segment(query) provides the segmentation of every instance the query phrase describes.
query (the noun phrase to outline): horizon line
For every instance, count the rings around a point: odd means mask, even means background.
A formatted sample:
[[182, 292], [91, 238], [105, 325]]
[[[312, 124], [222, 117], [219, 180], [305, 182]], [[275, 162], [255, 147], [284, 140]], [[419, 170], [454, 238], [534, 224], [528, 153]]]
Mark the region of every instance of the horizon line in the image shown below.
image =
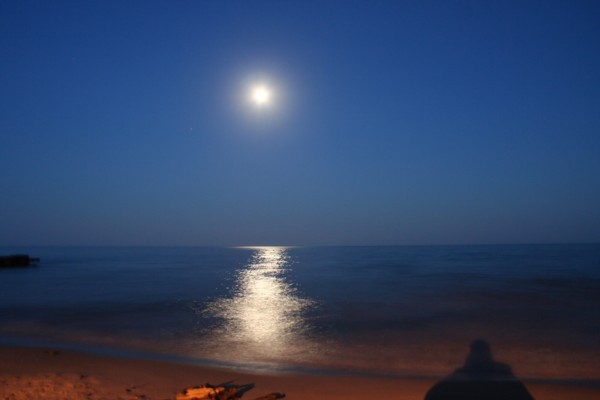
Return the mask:
[[439, 247], [484, 246], [524, 246], [547, 245], [589, 245], [600, 244], [600, 241], [576, 241], [570, 242], [565, 241], [563, 242], [500, 242], [478, 243], [431, 244], [306, 244], [302, 245], [294, 244], [268, 244], [234, 245], [202, 244], [24, 244], [0, 245], [0, 248], [21, 247], [114, 247], [131, 248], [135, 247], [140, 248], [224, 248], [249, 249], [275, 247], [292, 248], [344, 247]]

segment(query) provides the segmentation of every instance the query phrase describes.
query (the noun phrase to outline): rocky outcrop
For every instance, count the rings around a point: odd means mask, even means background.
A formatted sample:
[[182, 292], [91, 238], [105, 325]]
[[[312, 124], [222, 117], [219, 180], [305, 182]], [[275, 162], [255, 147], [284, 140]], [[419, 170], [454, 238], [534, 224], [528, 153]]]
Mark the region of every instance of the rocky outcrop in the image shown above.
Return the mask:
[[0, 267], [23, 267], [28, 266], [35, 265], [39, 262], [39, 258], [30, 257], [29, 255], [21, 254], [15, 254], [17, 255], [0, 256]]

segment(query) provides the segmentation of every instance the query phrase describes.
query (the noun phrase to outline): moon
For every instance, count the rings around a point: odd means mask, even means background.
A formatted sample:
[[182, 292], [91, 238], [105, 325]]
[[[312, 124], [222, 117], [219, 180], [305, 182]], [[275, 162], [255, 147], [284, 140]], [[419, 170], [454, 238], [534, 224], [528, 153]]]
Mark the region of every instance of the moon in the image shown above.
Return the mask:
[[258, 85], [253, 87], [251, 93], [251, 101], [257, 106], [262, 107], [267, 105], [271, 103], [272, 95], [271, 90], [265, 85]]

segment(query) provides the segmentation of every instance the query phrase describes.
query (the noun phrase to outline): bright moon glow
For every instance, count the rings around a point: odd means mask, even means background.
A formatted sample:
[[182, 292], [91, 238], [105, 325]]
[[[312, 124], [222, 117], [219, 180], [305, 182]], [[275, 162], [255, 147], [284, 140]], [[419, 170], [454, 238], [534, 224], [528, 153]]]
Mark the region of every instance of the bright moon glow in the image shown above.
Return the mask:
[[256, 86], [252, 91], [252, 99], [255, 104], [260, 106], [265, 105], [269, 103], [271, 99], [271, 93], [267, 87], [263, 86]]

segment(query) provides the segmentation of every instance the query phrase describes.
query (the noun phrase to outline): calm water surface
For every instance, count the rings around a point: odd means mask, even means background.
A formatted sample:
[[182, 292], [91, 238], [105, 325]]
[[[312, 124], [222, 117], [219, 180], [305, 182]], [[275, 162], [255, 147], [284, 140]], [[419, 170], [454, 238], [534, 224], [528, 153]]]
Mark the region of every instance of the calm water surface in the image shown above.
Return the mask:
[[0, 336], [4, 342], [18, 341], [71, 343], [87, 348], [143, 351], [149, 354], [181, 357], [200, 362], [221, 362], [244, 367], [278, 369], [296, 367], [403, 375], [443, 375], [461, 363], [470, 340], [481, 337], [491, 342], [497, 358], [510, 363], [521, 376], [599, 379], [600, 333], [600, 245], [355, 247], [139, 248], [108, 247], [80, 248], [0, 248], [0, 253], [26, 252], [42, 258], [40, 266], [33, 268], [0, 270]]

